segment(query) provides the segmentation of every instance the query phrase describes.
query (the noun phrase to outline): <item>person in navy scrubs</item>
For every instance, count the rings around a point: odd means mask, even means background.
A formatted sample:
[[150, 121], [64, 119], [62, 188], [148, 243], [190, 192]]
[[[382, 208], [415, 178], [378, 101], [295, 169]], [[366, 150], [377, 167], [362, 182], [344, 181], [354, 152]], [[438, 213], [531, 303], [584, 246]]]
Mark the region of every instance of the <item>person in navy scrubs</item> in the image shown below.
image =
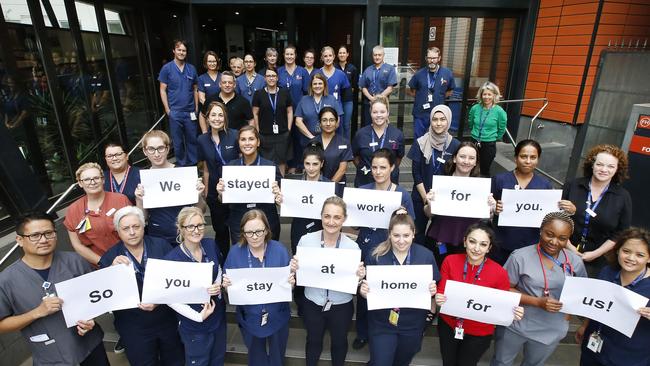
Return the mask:
[[[456, 86], [452, 71], [447, 68], [441, 67], [440, 63], [442, 56], [440, 49], [436, 47], [432, 47], [427, 50], [426, 59], [427, 66], [422, 68], [415, 73], [409, 82], [407, 90], [408, 94], [415, 97], [412, 112], [414, 123], [414, 137], [416, 140], [427, 132], [428, 128], [431, 108], [438, 105], [445, 103], [445, 99], [451, 95]], [[453, 119], [449, 119], [450, 126]]]
[[314, 67], [315, 61], [315, 51], [312, 49], [308, 49], [304, 52], [303, 57], [304, 66], [305, 70], [309, 73], [311, 80], [311, 78], [317, 70], [318, 69]]
[[[147, 230], [148, 235], [165, 239], [173, 246], [178, 246], [175, 224], [178, 214], [184, 206], [169, 206], [165, 207], [159, 207], [143, 210], [148, 220]], [[153, 130], [146, 133], [142, 139], [143, 152], [151, 164], [151, 169], [173, 168], [175, 165], [168, 161], [167, 156], [170, 145], [170, 140], [168, 135], [164, 132], [160, 130]], [[135, 191], [136, 200], [136, 204], [139, 208], [143, 208], [143, 200], [146, 193], [142, 184], [138, 184]], [[199, 178], [197, 184], [197, 193], [199, 196], [199, 203], [204, 199], [202, 193], [206, 187]]]
[[239, 157], [239, 147], [237, 141], [237, 131], [228, 127], [228, 109], [222, 102], [211, 102], [206, 109], [207, 121], [209, 125], [209, 131], [198, 137], [199, 149], [199, 161], [204, 161], [203, 170], [203, 183], [207, 187], [206, 202], [210, 210], [210, 215], [213, 229], [215, 233], [215, 240], [219, 245], [222, 256], [226, 258], [230, 245], [230, 237], [226, 223], [228, 216], [228, 206], [219, 201], [216, 187], [222, 172], [222, 167], [230, 161]]
[[176, 224], [180, 244], [169, 253], [165, 259], [173, 261], [204, 263], [213, 263], [212, 279], [213, 283], [207, 290], [211, 300], [204, 304], [173, 304], [169, 306], [176, 311], [178, 316], [178, 328], [182, 342], [185, 346], [185, 365], [212, 366], [223, 366], [226, 349], [226, 335], [225, 300], [221, 293], [222, 272], [223, 259], [214, 240], [203, 237], [206, 226], [202, 211], [196, 207], [185, 207], [179, 213]]
[[[166, 305], [145, 304], [141, 303], [137, 308], [114, 311], [114, 324], [120, 336], [121, 343], [125, 346], [127, 359], [132, 366], [163, 365], [182, 365], [184, 358], [184, 350], [178, 332], [176, 314]], [[148, 258], [163, 259], [172, 249], [171, 245], [163, 239], [148, 236], [144, 234], [145, 224], [144, 214], [139, 208], [132, 206], [120, 208], [113, 216], [114, 225], [119, 236], [120, 240], [102, 256], [98, 264], [101, 269], [114, 265], [127, 265], [134, 270], [140, 296], [142, 293], [144, 277]]]
[[347, 139], [351, 140], [351, 125], [354, 107], [356, 106], [356, 99], [358, 87], [359, 73], [358, 69], [348, 61], [350, 56], [350, 54], [347, 46], [343, 45], [338, 47], [337, 57], [338, 61], [333, 64], [338, 69], [344, 72], [347, 77], [351, 87], [343, 90], [341, 100], [342, 101], [344, 114], [338, 132]]
[[331, 181], [338, 183], [336, 189], [336, 194], [342, 197], [343, 189], [346, 185], [346, 174], [348, 163], [353, 159], [351, 146], [349, 140], [336, 132], [340, 123], [340, 119], [336, 109], [329, 107], [323, 107], [319, 113], [320, 129], [321, 133], [314, 138], [311, 142], [318, 142], [323, 146], [325, 162], [323, 169], [323, 175]]
[[[240, 223], [242, 218], [246, 212], [254, 208], [258, 208], [264, 212], [269, 221], [272, 234], [274, 240], [278, 240], [280, 233], [280, 221], [276, 205], [272, 203], [232, 203], [228, 205], [230, 211], [228, 217], [227, 224], [230, 231], [231, 243], [235, 243], [239, 240], [240, 234]], [[258, 151], [260, 144], [260, 136], [255, 126], [243, 126], [239, 131], [237, 140], [241, 154], [240, 158], [229, 161], [227, 165], [240, 166], [275, 166], [274, 162], [262, 158]], [[225, 185], [221, 177], [216, 187], [221, 201], [221, 195], [225, 189]], [[282, 178], [279, 170], [276, 165], [276, 179], [273, 185], [275, 188]]]
[[363, 102], [362, 127], [371, 124], [370, 107], [370, 103], [377, 97], [383, 97], [388, 98], [397, 84], [397, 77], [394, 65], [384, 63], [385, 52], [382, 45], [375, 45], [372, 50], [373, 65], [368, 66], [362, 74], [359, 80], [359, 86], [364, 97]]
[[432, 186], [432, 179], [434, 175], [443, 175], [446, 161], [452, 158], [461, 143], [448, 132], [451, 124], [452, 113], [450, 108], [445, 105], [437, 105], [431, 111], [429, 128], [428, 132], [416, 140], [409, 151], [408, 156], [412, 161], [412, 173], [414, 181], [412, 196], [416, 218], [416, 242], [426, 245], [425, 231], [429, 220], [424, 211], [426, 196]]
[[334, 49], [329, 46], [324, 46], [321, 51], [321, 60], [323, 63], [323, 67], [315, 71], [326, 76], [328, 84], [328, 92], [340, 103], [341, 109], [343, 108], [342, 95], [345, 89], [350, 89], [351, 86], [345, 73], [334, 67]]
[[247, 99], [250, 105], [252, 105], [253, 96], [257, 90], [263, 89], [266, 84], [265, 77], [255, 71], [256, 62], [252, 54], [246, 54], [244, 57], [244, 66], [245, 72], [239, 76], [237, 78], [236, 94], [240, 95]]
[[[373, 155], [371, 166], [374, 182], [360, 187], [360, 188], [381, 191], [391, 191], [400, 192], [402, 195], [401, 205], [411, 217], [411, 220], [415, 218], [411, 196], [405, 188], [390, 181], [391, 172], [396, 168], [395, 161], [395, 157], [391, 150], [383, 148], [376, 151]], [[356, 241], [362, 252], [362, 258], [368, 256], [378, 245], [386, 240], [389, 232], [385, 229], [365, 227], [360, 227]], [[368, 329], [367, 304], [364, 297], [357, 298], [356, 319], [356, 323], [357, 337], [354, 341], [353, 348], [358, 349], [362, 348], [368, 342]]]
[[170, 132], [173, 138], [176, 161], [179, 166], [191, 166], [197, 163], [197, 144], [196, 139], [198, 132], [197, 124], [198, 108], [198, 94], [197, 90], [198, 76], [194, 66], [186, 62], [187, 46], [186, 41], [176, 40], [173, 48], [174, 59], [163, 66], [159, 74], [160, 88], [160, 96], [165, 112], [169, 119]]
[[220, 91], [220, 75], [219, 71], [220, 64], [220, 60], [217, 54], [213, 51], [207, 51], [204, 56], [203, 61], [203, 65], [206, 70], [204, 74], [199, 75], [198, 80], [198, 90], [199, 102], [202, 107], [199, 109], [203, 112], [199, 114], [199, 123], [202, 133], [207, 132], [208, 127], [204, 113], [208, 113], [204, 110], [209, 103], [209, 101], [216, 99]]
[[[237, 321], [245, 343], [248, 349], [248, 366], [283, 366], [289, 331], [289, 321], [291, 313], [289, 301], [277, 303], [262, 303], [255, 305], [243, 305], [237, 306], [236, 313]], [[250, 268], [287, 267], [290, 262], [290, 257], [285, 245], [272, 239], [271, 227], [263, 211], [256, 209], [247, 211], [241, 219], [238, 244], [232, 247], [226, 260], [223, 285], [226, 289], [233, 284], [227, 276], [228, 269]], [[288, 280], [291, 285], [295, 285], [295, 274], [291, 273]]]
[[104, 171], [104, 190], [108, 192], [119, 193], [126, 195], [135, 206], [135, 190], [140, 181], [139, 168], [129, 164], [128, 159], [128, 155], [121, 144], [112, 142], [105, 145], [104, 152], [105, 161], [108, 169]]
[[391, 175], [392, 183], [399, 184], [399, 167], [405, 152], [403, 133], [395, 127], [389, 125], [389, 103], [387, 98], [378, 96], [370, 103], [372, 124], [361, 128], [356, 134], [352, 142], [352, 146], [354, 158], [354, 163], [357, 168], [354, 187], [358, 187], [373, 182], [370, 166], [372, 157], [374, 152], [382, 148], [387, 148], [393, 151], [396, 158], [396, 166]]
[[[427, 310], [419, 309], [405, 308], [401, 309], [382, 309], [369, 311], [368, 316], [370, 340], [370, 366], [408, 366], [415, 355], [420, 351], [427, 318]], [[433, 270], [433, 277], [429, 287], [432, 299], [437, 290], [436, 281], [440, 281], [440, 274], [431, 251], [413, 242], [415, 235], [415, 225], [413, 220], [404, 209], [397, 209], [390, 220], [388, 238], [364, 258], [366, 267], [376, 265], [431, 265]], [[366, 297], [372, 290], [364, 279], [360, 287], [361, 296]], [[432, 301], [432, 310], [436, 306]]]

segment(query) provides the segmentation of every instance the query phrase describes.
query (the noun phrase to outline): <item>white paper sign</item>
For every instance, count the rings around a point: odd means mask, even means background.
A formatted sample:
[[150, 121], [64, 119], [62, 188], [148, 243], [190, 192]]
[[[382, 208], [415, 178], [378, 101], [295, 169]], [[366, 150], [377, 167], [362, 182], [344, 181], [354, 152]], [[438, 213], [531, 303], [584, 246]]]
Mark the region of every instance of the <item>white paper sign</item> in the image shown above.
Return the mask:
[[519, 190], [509, 189], [504, 189], [502, 192], [503, 211], [499, 214], [498, 226], [530, 227], [539, 228], [543, 218], [547, 213], [557, 211], [558, 209], [558, 203], [561, 199], [562, 191], [558, 190], [534, 189], [523, 189]]
[[142, 303], [163, 304], [199, 304], [206, 303], [209, 299], [207, 289], [212, 283], [212, 279], [213, 263], [182, 262], [165, 260], [153, 259], [149, 258], [147, 262], [146, 274], [144, 278], [142, 298]]
[[356, 226], [388, 229], [390, 218], [392, 213], [401, 206], [402, 192], [367, 189], [349, 188], [344, 189], [343, 199], [346, 203], [348, 216], [345, 222], [345, 226]]
[[648, 298], [616, 284], [603, 280], [577, 277], [567, 277], [559, 300], [563, 305], [560, 312], [587, 317], [609, 326], [627, 336], [631, 337], [640, 318], [637, 309], [647, 306]]
[[314, 219], [321, 219], [321, 213], [323, 202], [328, 198], [335, 195], [335, 182], [320, 182], [300, 180], [282, 179], [281, 184], [283, 195], [283, 200], [280, 209], [280, 216], [285, 217], [294, 217]]
[[369, 265], [366, 269], [366, 278], [369, 288], [369, 292], [367, 296], [368, 304], [368, 310], [400, 308], [407, 308], [430, 309], [432, 297], [428, 287], [433, 280], [433, 270], [431, 265]]
[[432, 188], [435, 193], [434, 201], [430, 201], [430, 207], [433, 214], [440, 215], [461, 217], [490, 218], [490, 208], [488, 204], [488, 198], [491, 188], [491, 179], [486, 178], [445, 176], [433, 175]]
[[134, 308], [140, 303], [140, 299], [135, 274], [132, 266], [122, 265], [117, 265], [102, 269], [68, 280], [55, 284], [57, 296], [63, 300], [62, 311], [68, 328], [76, 325], [79, 320], [89, 320], [110, 311]]
[[228, 300], [231, 305], [253, 305], [292, 301], [292, 287], [288, 280], [290, 273], [290, 266], [284, 267], [250, 268], [227, 269], [226, 274], [231, 281], [232, 285], [228, 287]]
[[361, 261], [361, 251], [357, 249], [323, 248], [298, 246], [296, 256], [298, 260], [299, 268], [296, 273], [297, 279], [297, 285], [302, 286], [333, 290], [346, 293], [353, 294], [357, 293], [358, 279], [356, 273]]
[[509, 326], [512, 322], [514, 317], [513, 309], [520, 304], [521, 294], [456, 281], [448, 280], [445, 286], [445, 293], [447, 300], [441, 307], [440, 312], [448, 315], [495, 325]]
[[194, 204], [198, 202], [198, 193], [196, 188], [198, 179], [197, 171], [197, 167], [178, 167], [176, 168], [152, 169], [144, 169], [140, 170], [140, 179], [144, 189], [143, 205], [144, 209], [151, 208], [177, 206]]
[[222, 203], [274, 203], [275, 198], [272, 192], [272, 184], [275, 180], [275, 174], [276, 168], [273, 166], [223, 166], [222, 171], [222, 178], [225, 186], [222, 198]]
[[384, 61], [385, 63], [396, 67], [399, 63], [399, 48], [397, 47], [384, 47]]

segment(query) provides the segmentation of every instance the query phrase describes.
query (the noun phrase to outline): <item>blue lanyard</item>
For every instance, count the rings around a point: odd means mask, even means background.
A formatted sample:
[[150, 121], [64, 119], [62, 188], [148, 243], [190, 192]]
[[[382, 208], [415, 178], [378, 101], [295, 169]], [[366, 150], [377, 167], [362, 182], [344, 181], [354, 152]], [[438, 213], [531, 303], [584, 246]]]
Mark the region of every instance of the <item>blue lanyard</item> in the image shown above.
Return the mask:
[[323, 96], [321, 96], [320, 102], [316, 103], [315, 98], [312, 97], [314, 103], [314, 107], [316, 112], [316, 115], [320, 115], [319, 114], [322, 108], [323, 100]]
[[219, 144], [215, 142], [213, 138], [212, 141], [213, 143], [217, 154], [222, 163], [222, 165], [226, 165], [227, 164], [223, 157], [221, 152], [220, 149], [220, 142]]
[[[474, 280], [473, 280], [472, 284], [475, 284], [479, 279], [479, 277], [482, 271], [487, 260], [488, 259], [484, 259], [478, 269], [474, 276]], [[468, 268], [469, 261], [468, 263], [467, 257], [464, 264], [463, 275], [463, 281], [467, 281], [466, 280]]]
[[381, 65], [379, 68], [375, 68], [373, 72], [373, 76], [372, 87], [373, 88], [372, 92], [373, 96], [374, 94], [379, 92], [379, 85], [378, 81], [381, 70]]
[[[435, 85], [437, 76], [439, 69], [432, 73], [430, 71], [428, 72], [427, 73], [428, 89], [429, 89], [431, 93], [433, 93], [435, 89]], [[431, 74], [433, 74], [433, 80], [431, 80]]]
[[483, 118], [484, 111], [482, 107], [481, 106], [480, 122], [479, 128], [478, 141], [480, 142], [481, 137], [483, 128], [486, 121], [490, 114], [493, 107], [490, 107], [487, 112], [487, 114]]
[[[647, 267], [641, 274], [634, 279], [631, 283], [624, 287], [628, 289], [637, 285], [640, 281], [644, 279], [647, 273]], [[616, 282], [621, 285], [622, 285], [621, 278], [621, 271], [619, 270], [615, 277], [615, 284]]]
[[[371, 143], [373, 151], [374, 152], [376, 151], [375, 138], [375, 133], [374, 129], [372, 129], [371, 134]], [[384, 147], [384, 144], [385, 138], [388, 133], [388, 128], [386, 128], [383, 135], [382, 136], [379, 143], [379, 147], [380, 149]]]
[[563, 270], [566, 274], [571, 275], [573, 271], [572, 266], [566, 254], [563, 249], [563, 251], [566, 261], [564, 263], [553, 257], [540, 248], [540, 252], [547, 258], [549, 259], [555, 264], [559, 267], [563, 269]]
[[200, 245], [201, 250], [202, 254], [202, 259], [200, 262], [196, 260], [190, 252], [188, 248], [182, 243], [181, 242], [180, 246], [183, 253], [194, 262], [200, 263], [203, 262], [207, 263], [209, 260], [205, 251], [202, 245]]
[[124, 252], [131, 262], [132, 262], [135, 273], [138, 278], [142, 281], [144, 275], [147, 259], [148, 258], [146, 245], [145, 245], [143, 241], [143, 251], [142, 260], [140, 264], [136, 259], [129, 251], [125, 249]]
[[[410, 265], [411, 263], [411, 247], [409, 247], [409, 250], [406, 257], [404, 261], [404, 265]], [[393, 265], [400, 265], [400, 264], [396, 258], [394, 253], [391, 252], [393, 255], [392, 259]]]
[[[437, 173], [440, 168], [443, 164], [435, 159], [435, 150], [434, 148], [432, 152], [432, 156], [434, 167], [434, 174]], [[444, 157], [446, 153], [446, 151], [448, 147], [448, 142], [446, 141], [441, 152], [440, 158], [441, 157], [444, 161]]]
[[[288, 70], [285, 67], [285, 69], [287, 76], [286, 86], [288, 89], [290, 88], [292, 84], [294, 79], [292, 74], [289, 74]], [[294, 68], [294, 74], [296, 70]]]
[[130, 170], [131, 166], [127, 166], [127, 169], [121, 184], [117, 184], [116, 178], [113, 176], [112, 172], [109, 172], [110, 179], [111, 185], [111, 192], [115, 192], [122, 193], [124, 191]]
[[[250, 248], [247, 248], [248, 262], [248, 266], [249, 268], [253, 268], [252, 258], [252, 254], [251, 253]], [[266, 252], [268, 246], [269, 245], [265, 244], [264, 254], [263, 258], [261, 262], [261, 267], [264, 268], [265, 268], [265, 262], [267, 257]]]
[[[321, 232], [321, 248], [325, 248], [324, 235], [322, 231]], [[341, 238], [342, 233], [339, 233], [339, 235], [337, 239], [336, 245], [335, 249], [336, 247], [338, 249], [340, 244]]]
[[276, 112], [277, 106], [277, 97], [279, 93], [279, 89], [276, 89], [273, 100], [271, 100], [271, 95], [267, 88], [266, 90], [269, 101], [271, 105], [272, 111], [273, 109], [274, 123], [275, 123]]
[[[259, 166], [260, 166], [261, 160], [261, 158], [259, 154], [257, 157], [256, 165]], [[247, 166], [244, 162], [244, 158], [242, 157], [240, 158], [241, 162], [241, 166]]]
[[[589, 182], [589, 189], [587, 197], [586, 206], [587, 204], [587, 209], [590, 209], [595, 212], [596, 209], [600, 203], [602, 199], [608, 190], [609, 185], [605, 187], [605, 188], [596, 202], [592, 205], [591, 182]], [[582, 240], [586, 240], [588, 234], [591, 215], [585, 210], [584, 226], [582, 230]]]

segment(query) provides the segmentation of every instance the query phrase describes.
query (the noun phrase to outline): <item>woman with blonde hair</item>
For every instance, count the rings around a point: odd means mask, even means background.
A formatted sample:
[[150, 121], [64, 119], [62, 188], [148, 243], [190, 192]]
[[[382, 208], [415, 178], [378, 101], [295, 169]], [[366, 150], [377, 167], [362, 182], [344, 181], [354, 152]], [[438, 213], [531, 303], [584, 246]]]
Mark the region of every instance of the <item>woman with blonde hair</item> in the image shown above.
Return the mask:
[[500, 100], [501, 94], [497, 85], [488, 81], [481, 86], [478, 91], [476, 96], [477, 102], [469, 111], [468, 123], [472, 138], [479, 148], [480, 164], [480, 171], [483, 176], [490, 177], [490, 167], [496, 155], [496, 142], [502, 139], [506, 129], [507, 123], [507, 115], [504, 109], [497, 104]]

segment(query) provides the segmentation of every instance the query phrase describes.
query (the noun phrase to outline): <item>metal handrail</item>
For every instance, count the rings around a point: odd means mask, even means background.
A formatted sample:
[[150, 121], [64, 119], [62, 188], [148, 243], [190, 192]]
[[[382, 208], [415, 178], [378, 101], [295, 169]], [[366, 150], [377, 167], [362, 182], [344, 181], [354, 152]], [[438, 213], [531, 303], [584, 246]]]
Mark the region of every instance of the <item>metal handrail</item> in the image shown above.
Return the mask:
[[[64, 193], [47, 209], [46, 213], [50, 214], [70, 193], [74, 188], [78, 186], [78, 183], [75, 182], [68, 187]], [[19, 246], [17, 242], [0, 260], [0, 266], [2, 266], [7, 259], [12, 255]], [[152, 126], [147, 132], [149, 132], [155, 128], [163, 119], [166, 116], [163, 114]], [[128, 155], [130, 156], [135, 149], [139, 146], [142, 141], [142, 137], [134, 146], [129, 152]]]
[[[136, 150], [143, 140], [144, 136], [144, 133], [143, 135], [128, 153], [128, 157], [129, 156]], [[145, 134], [151, 131], [163, 120], [166, 115], [164, 114], [160, 116], [160, 117], [151, 127]]]
[[[545, 171], [541, 169], [536, 167], [535, 170], [539, 172], [541, 174], [548, 178], [559, 185], [562, 186], [565, 184], [559, 180], [551, 175]], [[515, 140], [513, 138], [511, 134], [507, 128], [506, 127], [505, 131], [510, 141], [513, 148], [516, 148]]]

